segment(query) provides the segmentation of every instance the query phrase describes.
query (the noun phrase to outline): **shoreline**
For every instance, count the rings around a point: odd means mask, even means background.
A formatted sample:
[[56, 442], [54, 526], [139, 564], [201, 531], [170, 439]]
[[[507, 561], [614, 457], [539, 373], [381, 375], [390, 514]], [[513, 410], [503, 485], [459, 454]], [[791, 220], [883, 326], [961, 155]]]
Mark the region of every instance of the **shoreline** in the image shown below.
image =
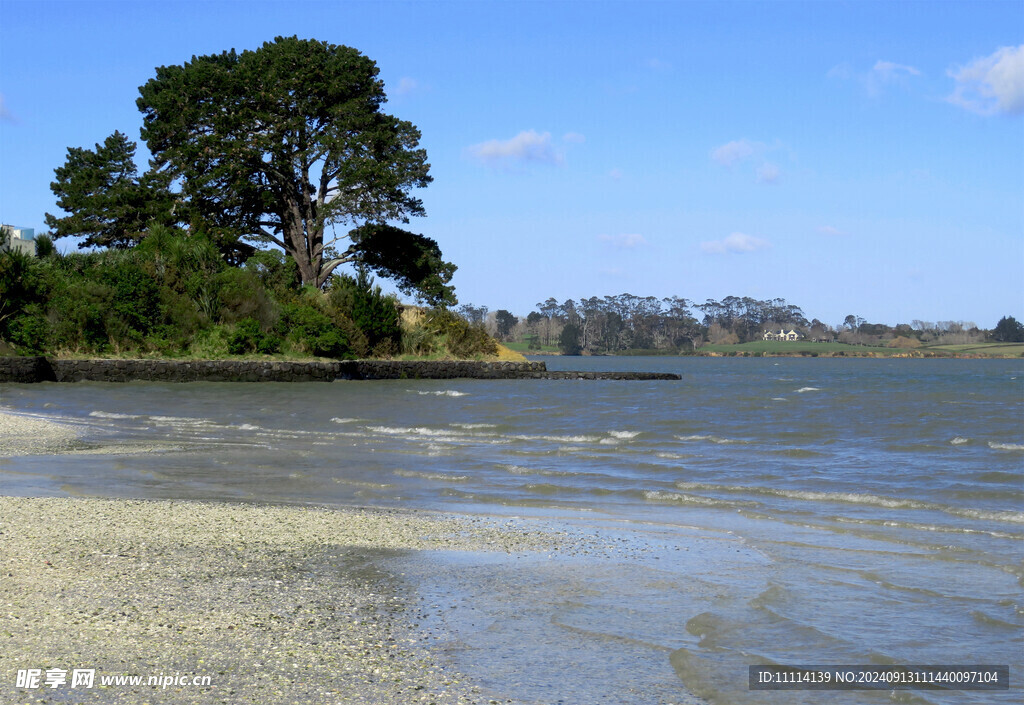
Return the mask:
[[[426, 609], [412, 586], [381, 568], [386, 560], [409, 554], [430, 558], [433, 551], [504, 555], [509, 560], [543, 551], [573, 551], [587, 542], [533, 523], [513, 525], [505, 518], [441, 514], [423, 510], [83, 497], [29, 497], [0, 495], [0, 600], [5, 617], [0, 634], [0, 700], [7, 702], [56, 702], [149, 703], [217, 702], [306, 703], [434, 703], [438, 705], [465, 705], [494, 702], [430, 651], [439, 637], [422, 624]], [[0, 411], [0, 456], [75, 454], [76, 429], [53, 421]], [[18, 671], [64, 669], [69, 681], [55, 689], [17, 687]], [[209, 684], [148, 685], [148, 677], [209, 678]], [[95, 670], [95, 686], [70, 688], [73, 669]], [[142, 676], [140, 684], [99, 684], [102, 677]]]
[[71, 452], [80, 435], [73, 427], [46, 419], [40, 419], [17, 413], [11, 413], [0, 408], [0, 458], [27, 455]]
[[1, 700], [19, 703], [53, 691], [12, 688], [19, 669], [96, 669], [96, 676], [165, 675], [210, 676], [209, 686], [178, 685], [165, 690], [143, 684], [64, 690], [80, 702], [205, 702], [211, 700], [274, 703], [412, 703], [463, 704], [488, 701], [486, 696], [434, 658], [427, 648], [435, 637], [420, 628], [415, 598], [376, 566], [383, 559], [409, 552], [450, 551], [518, 553], [557, 549], [566, 537], [491, 522], [402, 510], [327, 508], [153, 500], [0, 497], [0, 533], [4, 544], [0, 601], [5, 605], [7, 629], [0, 630]]

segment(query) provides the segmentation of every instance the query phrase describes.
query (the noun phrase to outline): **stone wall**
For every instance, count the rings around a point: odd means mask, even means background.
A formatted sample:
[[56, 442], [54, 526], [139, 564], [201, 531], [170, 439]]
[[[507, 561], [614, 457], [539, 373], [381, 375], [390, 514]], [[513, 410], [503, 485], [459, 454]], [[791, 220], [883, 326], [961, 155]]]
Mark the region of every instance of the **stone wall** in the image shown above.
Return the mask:
[[92, 359], [76, 360], [49, 359], [44, 357], [0, 357], [0, 382], [25, 383], [48, 381], [67, 382], [89, 381], [110, 382], [150, 381], [171, 382], [205, 381], [210, 382], [295, 382], [380, 379], [606, 379], [628, 380], [679, 379], [678, 375], [625, 372], [547, 372], [544, 362], [414, 361], [370, 360], [321, 362], [317, 361], [303, 362], [223, 360], [208, 361]]
[[46, 381], [55, 381], [54, 373], [47, 359], [43, 357], [0, 357], [0, 382], [28, 383]]

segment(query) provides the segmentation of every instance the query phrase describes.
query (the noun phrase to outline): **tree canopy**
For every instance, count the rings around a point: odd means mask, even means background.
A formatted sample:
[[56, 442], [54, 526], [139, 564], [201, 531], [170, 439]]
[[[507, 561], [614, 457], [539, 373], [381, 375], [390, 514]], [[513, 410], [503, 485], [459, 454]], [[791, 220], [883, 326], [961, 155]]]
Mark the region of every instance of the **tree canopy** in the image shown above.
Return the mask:
[[[369, 231], [357, 228], [425, 215], [422, 203], [412, 192], [431, 183], [425, 150], [419, 147], [420, 134], [415, 126], [380, 110], [386, 99], [376, 64], [353, 48], [318, 41], [279, 37], [255, 50], [195, 57], [184, 65], [158, 67], [155, 77], [142, 86], [137, 104], [144, 117], [143, 135], [159, 169], [179, 181], [194, 218], [258, 241], [275, 243], [297, 262], [302, 284], [322, 287], [336, 267], [348, 262], [366, 265], [433, 302], [455, 301], [449, 282], [455, 267], [443, 261], [435, 242], [394, 227]], [[346, 232], [335, 236], [334, 225], [341, 225]], [[351, 247], [335, 246], [350, 239]]]
[[136, 144], [117, 130], [93, 150], [82, 148], [69, 148], [65, 164], [55, 170], [56, 180], [50, 186], [57, 198], [57, 205], [69, 214], [63, 218], [46, 213], [46, 222], [56, 237], [79, 236], [85, 238], [79, 246], [126, 247], [136, 244], [143, 237], [149, 223], [154, 220], [166, 221], [171, 210], [171, 198], [165, 179], [153, 172], [148, 172], [139, 179], [134, 159]]
[[1000, 319], [992, 333], [993, 340], [1002, 342], [1024, 342], [1024, 325], [1011, 316], [1007, 316]]

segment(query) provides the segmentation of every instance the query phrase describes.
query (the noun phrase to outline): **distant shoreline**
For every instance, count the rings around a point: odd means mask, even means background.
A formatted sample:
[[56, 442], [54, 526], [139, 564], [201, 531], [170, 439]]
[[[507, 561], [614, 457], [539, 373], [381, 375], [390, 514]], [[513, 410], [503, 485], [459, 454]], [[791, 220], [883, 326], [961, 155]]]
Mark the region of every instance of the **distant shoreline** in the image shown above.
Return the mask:
[[[942, 359], [1024, 359], [1024, 343], [992, 343], [910, 347], [890, 347], [879, 345], [856, 345], [837, 343], [784, 342], [770, 341], [752, 341], [738, 344], [708, 344], [694, 350], [650, 349], [632, 349], [609, 352], [585, 352], [577, 356], [610, 357], [804, 357]], [[521, 345], [512, 349], [528, 357], [543, 357], [547, 356], [570, 357], [557, 350], [523, 350]]]
[[555, 352], [529, 352], [527, 357], [612, 357], [619, 358], [642, 357], [670, 357], [757, 358], [769, 357], [780, 358], [832, 358], [895, 359], [1024, 359], [1024, 345], [1018, 354], [1004, 354], [975, 352], [960, 352], [937, 350], [921, 350], [895, 349], [891, 351], [867, 350], [813, 351], [809, 350], [789, 351], [772, 351], [746, 350], [727, 351], [717, 350], [686, 352], [652, 351], [585, 354], [573, 356]]

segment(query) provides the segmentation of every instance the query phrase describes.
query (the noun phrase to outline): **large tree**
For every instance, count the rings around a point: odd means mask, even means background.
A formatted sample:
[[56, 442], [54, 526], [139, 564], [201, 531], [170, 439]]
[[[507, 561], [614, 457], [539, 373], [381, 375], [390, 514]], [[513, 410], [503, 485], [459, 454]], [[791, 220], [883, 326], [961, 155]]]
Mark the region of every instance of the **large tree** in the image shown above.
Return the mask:
[[[442, 262], [435, 242], [392, 227], [388, 230], [358, 230], [365, 225], [384, 226], [388, 221], [408, 222], [409, 217], [424, 215], [423, 203], [411, 192], [430, 183], [425, 150], [419, 147], [420, 134], [415, 126], [381, 111], [386, 98], [375, 63], [352, 48], [317, 41], [279, 37], [255, 50], [196, 57], [183, 65], [158, 67], [155, 77], [142, 86], [137, 103], [144, 116], [143, 135], [157, 165], [175, 176], [195, 212], [256, 241], [275, 243], [297, 262], [302, 283], [322, 287], [335, 268], [347, 262], [363, 263], [386, 275], [394, 275], [419, 291], [421, 280], [429, 283], [427, 299], [453, 299], [447, 284], [455, 267]], [[408, 257], [418, 261], [420, 266], [408, 266]], [[346, 239], [349, 246], [335, 246]]]
[[992, 333], [992, 338], [997, 341], [1004, 342], [1024, 342], [1024, 324], [1019, 323], [1013, 316], [1006, 316], [1000, 319]]
[[55, 238], [75, 236], [84, 238], [79, 246], [130, 247], [142, 238], [149, 223], [156, 220], [162, 223], [171, 217], [172, 201], [165, 176], [151, 171], [138, 178], [134, 157], [136, 145], [118, 130], [92, 149], [69, 148], [65, 164], [55, 170], [56, 180], [50, 186], [57, 198], [57, 205], [69, 215], [60, 217], [47, 213], [45, 219]]

